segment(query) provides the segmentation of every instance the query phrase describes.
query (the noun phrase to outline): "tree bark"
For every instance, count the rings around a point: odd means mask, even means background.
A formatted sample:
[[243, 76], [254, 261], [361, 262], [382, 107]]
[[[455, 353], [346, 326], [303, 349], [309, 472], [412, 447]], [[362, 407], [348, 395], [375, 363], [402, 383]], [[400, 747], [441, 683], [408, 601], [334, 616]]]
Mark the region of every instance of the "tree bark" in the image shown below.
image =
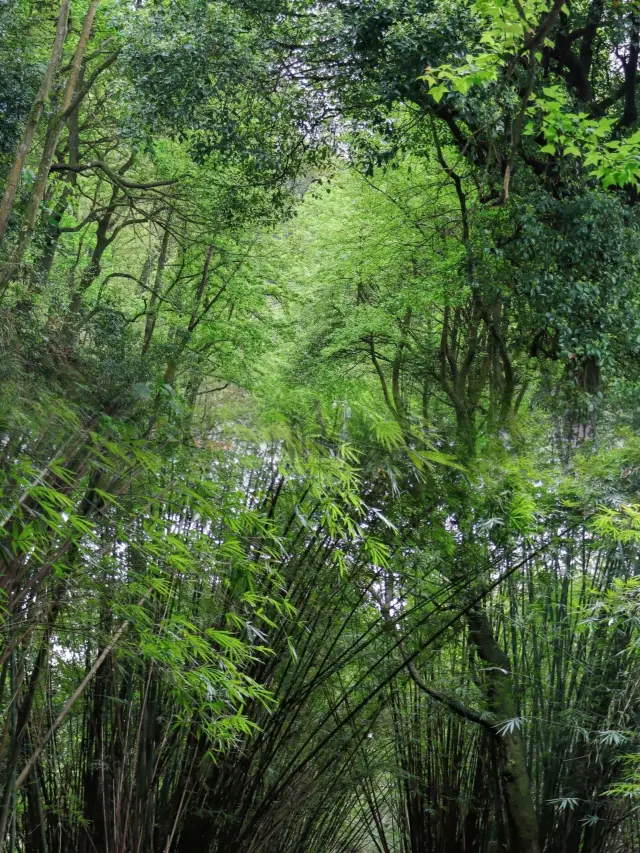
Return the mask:
[[[496, 733], [498, 763], [509, 824], [511, 839], [511, 853], [540, 853], [537, 820], [526, 764], [526, 754], [519, 724], [515, 723], [501, 733]], [[488, 699], [493, 714], [501, 721], [515, 720], [517, 715], [513, 694], [511, 669], [508, 657], [496, 640], [486, 615], [480, 608], [470, 612], [468, 619], [471, 639], [475, 646], [478, 655], [487, 665]]]
[[42, 81], [29, 115], [8, 177], [4, 195], [0, 208], [0, 246], [2, 243], [13, 206], [23, 167], [27, 157], [45, 104], [48, 100], [52, 84], [60, 62], [64, 43], [66, 39], [70, 0], [62, 0], [57, 21], [55, 37], [49, 61]]
[[61, 105], [50, 121], [45, 140], [38, 171], [29, 203], [22, 222], [20, 241], [10, 261], [0, 273], [0, 287], [4, 288], [16, 276], [31, 240], [41, 203], [45, 194], [50, 169], [62, 130], [66, 121], [76, 107], [72, 101], [81, 72], [81, 67], [93, 26], [95, 16], [100, 0], [92, 0], [84, 19], [80, 36], [74, 54]]
[[157, 319], [158, 309], [162, 288], [162, 280], [167, 258], [170, 236], [170, 232], [169, 228], [171, 217], [170, 212], [166, 223], [157, 264], [153, 290], [150, 297], [149, 310], [146, 317], [142, 351], [142, 355], [147, 355], [154, 332]]
[[85, 293], [100, 273], [102, 266], [102, 257], [112, 241], [112, 237], [107, 235], [116, 206], [112, 196], [112, 202], [99, 220], [96, 235], [96, 242], [89, 263], [83, 271], [78, 286], [71, 292], [69, 307], [69, 316], [74, 317], [79, 313], [82, 306], [82, 300]]
[[[214, 245], [209, 245], [206, 252], [203, 270], [194, 302], [189, 323], [187, 329], [183, 331], [180, 340], [176, 349], [168, 361], [163, 380], [166, 385], [173, 385], [174, 382], [179, 360], [186, 347], [191, 335], [198, 323], [200, 318], [198, 314], [206, 289], [208, 281], [210, 265], [214, 249]], [[205, 307], [205, 313], [211, 305], [210, 301]]]

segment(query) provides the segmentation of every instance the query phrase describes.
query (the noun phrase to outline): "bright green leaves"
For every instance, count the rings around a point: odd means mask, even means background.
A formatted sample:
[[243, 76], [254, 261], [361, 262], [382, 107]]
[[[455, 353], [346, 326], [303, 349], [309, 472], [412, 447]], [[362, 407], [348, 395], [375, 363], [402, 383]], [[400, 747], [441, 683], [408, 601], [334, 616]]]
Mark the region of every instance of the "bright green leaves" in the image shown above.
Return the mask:
[[450, 92], [457, 92], [463, 95], [467, 95], [473, 86], [482, 86], [494, 82], [497, 78], [500, 65], [499, 58], [489, 53], [472, 56], [467, 56], [468, 62], [462, 65], [442, 64], [435, 69], [428, 69], [422, 78], [430, 84], [429, 94], [438, 104], [444, 95]]
[[485, 52], [467, 53], [464, 62], [443, 63], [434, 69], [428, 67], [423, 78], [430, 84], [429, 93], [438, 103], [446, 92], [453, 91], [466, 95], [472, 86], [496, 83], [513, 58], [526, 48], [541, 17], [550, 11], [551, 3], [544, 0], [526, 0], [522, 3], [503, 2], [499, 0], [476, 0], [468, 5], [471, 13], [475, 17], [481, 33], [480, 44], [486, 48]]
[[492, 55], [498, 55], [503, 62], [527, 47], [543, 16], [549, 13], [553, 4], [547, 0], [524, 0], [524, 2], [509, 2], [509, 0], [476, 0], [470, 5], [482, 26], [481, 43], [489, 47]]
[[539, 152], [552, 155], [560, 154], [578, 158], [591, 175], [599, 180], [605, 189], [611, 186], [624, 186], [640, 182], [640, 130], [623, 139], [610, 139], [617, 119], [607, 117], [595, 118], [585, 112], [573, 112], [568, 95], [559, 85], [542, 87], [542, 95], [531, 94], [532, 105], [526, 110], [529, 120], [524, 133], [530, 136], [541, 134], [546, 140]]
[[[252, 725], [242, 715], [242, 707], [251, 700], [267, 704], [271, 701], [268, 692], [247, 675], [245, 671], [248, 664], [261, 650], [253, 648], [234, 634], [227, 631], [198, 624], [179, 611], [160, 619], [135, 620], [136, 643], [131, 651], [136, 656], [140, 655], [161, 674], [177, 705], [175, 713], [178, 720], [192, 725], [195, 714], [200, 725], [219, 748], [227, 739], [249, 731]], [[163, 596], [165, 609], [172, 598]], [[235, 713], [229, 714], [228, 707], [236, 708]], [[156, 609], [163, 599], [159, 599], [155, 605]], [[173, 598], [179, 602], [174, 591]]]
[[[555, 49], [555, 42], [545, 33], [558, 5], [544, 2], [504, 3], [499, 0], [483, 0], [470, 6], [482, 31], [480, 42], [489, 48], [486, 52], [466, 55], [465, 60], [441, 64], [436, 68], [428, 68], [422, 78], [430, 84], [429, 93], [437, 104], [448, 94], [466, 96], [474, 86], [493, 86], [489, 97], [512, 124], [515, 147], [511, 154], [512, 158], [517, 152], [520, 133], [525, 137], [545, 140], [538, 145], [538, 153], [552, 157], [574, 157], [604, 188], [637, 185], [640, 180], [640, 131], [622, 138], [612, 136], [620, 117], [604, 115], [597, 111], [576, 110], [574, 97], [564, 82], [548, 85], [536, 67], [543, 59], [543, 53], [535, 48]], [[515, 74], [520, 58], [527, 67], [528, 82], [524, 87]], [[567, 6], [560, 10], [568, 20], [571, 14]], [[522, 131], [517, 130], [526, 114], [527, 120]]]
[[640, 506], [636, 504], [622, 504], [617, 508], [613, 508], [604, 506], [599, 508], [591, 521], [591, 525], [594, 531], [599, 535], [624, 544], [640, 542]]
[[435, 84], [435, 77], [431, 76], [431, 80], [432, 80], [434, 84], [430, 89], [430, 94], [437, 104], [440, 102], [447, 89], [446, 85], [442, 83]]

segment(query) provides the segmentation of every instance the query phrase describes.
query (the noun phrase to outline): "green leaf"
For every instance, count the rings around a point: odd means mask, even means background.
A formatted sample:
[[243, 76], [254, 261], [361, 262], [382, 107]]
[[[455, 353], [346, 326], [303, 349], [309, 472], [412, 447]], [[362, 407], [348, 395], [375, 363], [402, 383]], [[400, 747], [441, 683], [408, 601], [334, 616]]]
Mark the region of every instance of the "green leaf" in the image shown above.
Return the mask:
[[436, 103], [440, 102], [443, 96], [447, 91], [446, 85], [441, 83], [436, 86], [430, 88], [429, 93]]

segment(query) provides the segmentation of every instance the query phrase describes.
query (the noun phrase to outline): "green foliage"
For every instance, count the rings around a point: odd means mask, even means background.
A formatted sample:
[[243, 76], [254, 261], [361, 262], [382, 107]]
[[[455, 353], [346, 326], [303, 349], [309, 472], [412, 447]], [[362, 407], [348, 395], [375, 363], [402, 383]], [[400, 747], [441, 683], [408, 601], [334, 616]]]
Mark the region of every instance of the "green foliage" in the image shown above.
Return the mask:
[[0, 249], [0, 768], [0, 852], [272, 853], [429, 849], [481, 853], [603, 853], [636, 849], [639, 735], [638, 539], [640, 532], [638, 348], [638, 14], [635, 5], [531, 0], [440, 3], [423, 0], [100, 3], [85, 46], [80, 35], [90, 3], [73, 0], [60, 58], [43, 104], [33, 104], [52, 55], [57, 5], [14, 3], [0, 9], [0, 175], [20, 174]]

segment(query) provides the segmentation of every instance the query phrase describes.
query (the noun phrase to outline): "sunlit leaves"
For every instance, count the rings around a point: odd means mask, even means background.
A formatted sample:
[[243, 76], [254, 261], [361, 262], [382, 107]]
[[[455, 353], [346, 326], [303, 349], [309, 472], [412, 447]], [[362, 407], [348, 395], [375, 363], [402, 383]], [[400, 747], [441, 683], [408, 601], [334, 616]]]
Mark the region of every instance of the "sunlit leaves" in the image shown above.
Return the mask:
[[585, 112], [573, 112], [567, 93], [558, 85], [542, 87], [542, 94], [531, 96], [532, 105], [526, 111], [532, 120], [525, 130], [525, 134], [532, 135], [539, 131], [547, 141], [540, 149], [541, 153], [570, 155], [579, 158], [592, 175], [600, 180], [604, 188], [636, 183], [640, 178], [640, 130], [622, 139], [611, 139], [616, 122], [615, 118], [604, 117], [596, 118]]
[[[536, 66], [542, 59], [542, 52], [530, 51], [539, 45], [554, 50], [554, 41], [544, 34], [545, 18], [550, 12], [552, 4], [546, 2], [504, 3], [499, 0], [485, 0], [470, 4], [482, 31], [480, 43], [488, 48], [487, 52], [466, 55], [464, 62], [442, 63], [435, 68], [428, 67], [423, 78], [429, 85], [429, 94], [438, 105], [447, 94], [466, 96], [473, 87], [493, 86], [494, 90], [487, 96], [508, 101], [521, 98], [522, 92], [508, 94], [519, 58], [528, 55], [527, 59], [530, 82], [526, 88], [517, 118], [512, 119], [514, 128], [527, 116], [528, 120], [522, 130], [523, 137], [544, 138], [538, 148], [539, 154], [576, 158], [593, 177], [598, 179], [604, 188], [636, 185], [640, 180], [640, 130], [619, 139], [613, 133], [619, 119], [615, 116], [599, 115], [597, 111], [577, 111], [567, 87], [561, 83], [549, 85], [537, 80]], [[569, 19], [572, 11], [563, 6], [562, 14]]]
[[496, 727], [497, 736], [503, 737], [506, 735], [511, 735], [521, 730], [524, 721], [520, 718], [513, 718], [503, 722]]

